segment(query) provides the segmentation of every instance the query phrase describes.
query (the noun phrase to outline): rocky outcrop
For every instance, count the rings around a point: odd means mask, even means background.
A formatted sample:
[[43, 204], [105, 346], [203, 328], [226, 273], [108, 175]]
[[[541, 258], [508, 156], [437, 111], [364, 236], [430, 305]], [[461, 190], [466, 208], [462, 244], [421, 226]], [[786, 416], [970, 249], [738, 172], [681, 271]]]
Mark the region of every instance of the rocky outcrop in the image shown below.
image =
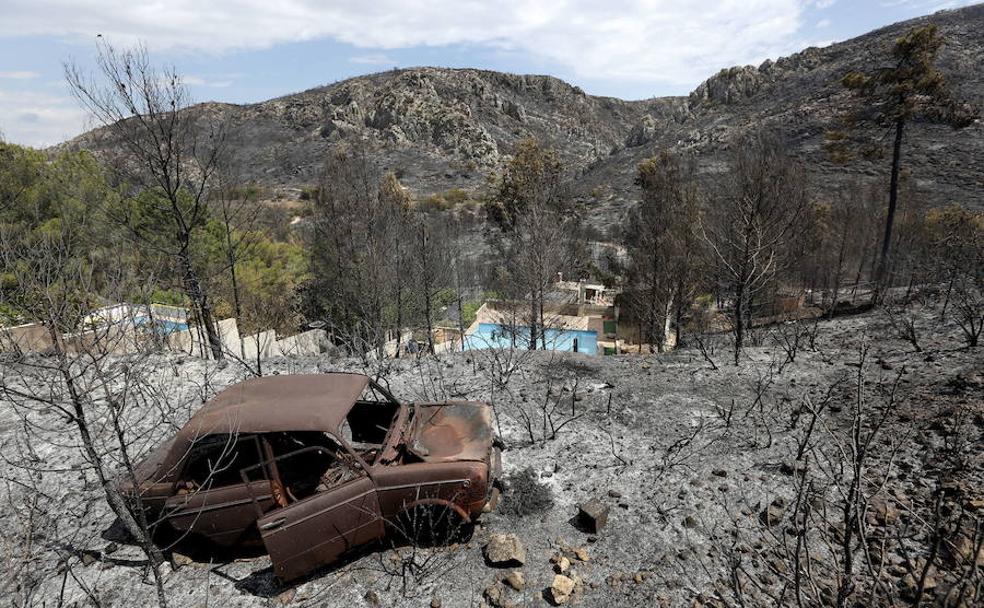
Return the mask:
[[[847, 165], [835, 163], [824, 150], [824, 136], [829, 130], [839, 128], [852, 100], [840, 82], [845, 72], [870, 68], [888, 61], [893, 43], [906, 29], [932, 22], [947, 39], [937, 62], [961, 100], [984, 111], [984, 5], [977, 5], [896, 24], [825, 48], [812, 47], [795, 54], [759, 65], [726, 68], [703, 82], [688, 97], [657, 101], [627, 133], [623, 147], [593, 165], [579, 183], [586, 198], [600, 188], [610, 193], [609, 202], [598, 211], [596, 226], [604, 226], [639, 198], [633, 171], [642, 159], [669, 149], [694, 157], [700, 181], [712, 189], [730, 160], [735, 140], [744, 133], [760, 128], [773, 129], [784, 138], [791, 153], [803, 161], [812, 195], [821, 201], [837, 188], [856, 179], [862, 183], [885, 184], [889, 163], [877, 158], [859, 159]], [[984, 209], [984, 139], [984, 124], [980, 120], [960, 131], [915, 120], [907, 127], [903, 163], [908, 182], [923, 200], [938, 206], [955, 202], [977, 209]], [[890, 141], [883, 132], [871, 130], [872, 139]]]
[[725, 69], [702, 83], [690, 94], [689, 99], [693, 106], [698, 106], [708, 101], [717, 103], [728, 104], [737, 103], [759, 92], [767, 81], [767, 77], [760, 69], [749, 66], [738, 66]]
[[[591, 192], [610, 192], [606, 205], [593, 205], [589, 220], [606, 226], [639, 196], [632, 179], [639, 160], [668, 149], [695, 156], [699, 174], [706, 182], [722, 172], [737, 134], [763, 127], [777, 129], [786, 139], [792, 152], [805, 161], [814, 192], [820, 197], [854, 175], [866, 180], [884, 180], [885, 163], [862, 161], [848, 167], [833, 164], [823, 150], [824, 133], [837, 125], [848, 97], [839, 81], [846, 71], [873, 66], [886, 59], [892, 43], [907, 27], [934, 22], [948, 39], [938, 61], [960, 98], [984, 109], [984, 4], [885, 27], [860, 37], [823, 48], [813, 48], [757, 66], [727, 67], [700, 84], [689, 96], [630, 101], [589, 95], [579, 88], [549, 76], [510, 74], [472, 69], [412, 68], [362, 76], [260, 103], [248, 105], [204, 104], [188, 111], [217, 114], [225, 121], [235, 173], [264, 185], [297, 191], [313, 183], [328, 152], [336, 145], [358, 145], [377, 165], [395, 172], [418, 197], [454, 188], [476, 190], [485, 187], [487, 174], [507, 161], [519, 140], [533, 136], [554, 149], [576, 178], [577, 193], [589, 200]], [[907, 130], [904, 166], [906, 176], [932, 204], [957, 202], [984, 209], [984, 126], [980, 121], [959, 132], [916, 122]], [[113, 145], [91, 132], [68, 144], [97, 150]]]

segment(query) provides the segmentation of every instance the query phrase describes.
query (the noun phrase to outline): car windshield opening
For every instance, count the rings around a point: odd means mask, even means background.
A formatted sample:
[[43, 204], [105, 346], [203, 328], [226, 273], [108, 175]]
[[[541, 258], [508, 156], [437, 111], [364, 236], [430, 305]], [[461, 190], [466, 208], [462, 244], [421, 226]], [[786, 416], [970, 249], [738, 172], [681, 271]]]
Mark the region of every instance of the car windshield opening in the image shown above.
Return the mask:
[[344, 439], [358, 449], [364, 449], [372, 447], [380, 448], [385, 441], [399, 409], [399, 405], [371, 383], [355, 403], [348, 414], [340, 430]]

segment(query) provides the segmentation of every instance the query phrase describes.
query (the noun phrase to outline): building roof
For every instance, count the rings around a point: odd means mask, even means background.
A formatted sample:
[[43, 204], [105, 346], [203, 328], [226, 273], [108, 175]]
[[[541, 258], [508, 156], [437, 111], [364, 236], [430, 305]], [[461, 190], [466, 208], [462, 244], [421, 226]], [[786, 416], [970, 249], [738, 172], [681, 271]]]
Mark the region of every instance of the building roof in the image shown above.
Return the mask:
[[227, 434], [296, 431], [317, 431], [336, 432], [370, 381], [361, 374], [332, 373], [320, 374], [281, 375], [255, 378], [227, 387], [206, 403], [189, 421], [178, 434], [177, 443], [187, 445], [203, 435], [223, 433]]

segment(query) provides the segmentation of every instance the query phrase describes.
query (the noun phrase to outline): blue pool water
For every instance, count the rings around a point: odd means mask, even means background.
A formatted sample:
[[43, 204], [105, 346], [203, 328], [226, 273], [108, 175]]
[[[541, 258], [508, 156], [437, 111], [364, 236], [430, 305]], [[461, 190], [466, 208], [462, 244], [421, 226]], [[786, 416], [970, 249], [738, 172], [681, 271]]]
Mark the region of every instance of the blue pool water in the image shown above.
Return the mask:
[[[513, 346], [524, 349], [528, 347], [530, 327], [504, 327], [498, 324], [480, 323], [476, 331], [466, 337], [464, 346], [465, 350], [492, 348], [509, 348]], [[546, 329], [545, 334], [547, 350], [552, 350], [573, 352], [575, 340], [577, 341], [577, 352], [592, 355], [597, 354], [597, 331]]]
[[188, 323], [166, 319], [152, 319], [148, 317], [138, 317], [134, 319], [134, 324], [140, 327], [147, 326], [153, 324], [154, 332], [160, 335], [165, 335], [189, 329]]

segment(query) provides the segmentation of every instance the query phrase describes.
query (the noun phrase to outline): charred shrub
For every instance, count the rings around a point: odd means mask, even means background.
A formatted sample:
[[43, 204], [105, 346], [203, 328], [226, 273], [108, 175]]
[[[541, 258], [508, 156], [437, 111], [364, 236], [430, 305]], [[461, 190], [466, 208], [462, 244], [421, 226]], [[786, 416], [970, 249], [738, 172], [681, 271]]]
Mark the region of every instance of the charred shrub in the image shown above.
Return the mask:
[[552, 507], [554, 501], [549, 487], [539, 482], [536, 472], [532, 468], [528, 467], [507, 478], [502, 503], [499, 510], [506, 515], [523, 517], [544, 512]]

